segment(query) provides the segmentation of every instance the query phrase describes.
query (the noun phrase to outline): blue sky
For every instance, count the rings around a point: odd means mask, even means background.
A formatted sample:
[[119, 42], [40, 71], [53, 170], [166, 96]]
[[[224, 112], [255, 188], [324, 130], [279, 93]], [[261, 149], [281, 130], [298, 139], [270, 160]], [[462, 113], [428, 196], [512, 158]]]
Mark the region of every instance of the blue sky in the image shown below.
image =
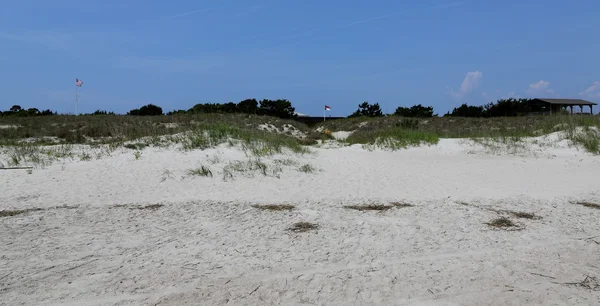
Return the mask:
[[439, 115], [463, 103], [478, 105], [508, 97], [568, 97], [600, 102], [600, 0], [561, 1], [555, 0], [458, 1], [448, 0], [393, 1], [241, 0], [206, 1], [153, 1], [131, 0], [123, 1], [21, 0], [0, 3], [0, 110], [15, 105], [74, 113], [75, 77], [85, 82], [79, 90], [79, 112], [92, 112], [99, 109], [122, 113], [149, 103], [160, 105], [164, 111], [189, 108], [197, 103], [222, 103], [250, 98], [290, 99], [298, 112], [321, 116], [324, 104], [331, 105], [331, 116], [347, 116], [363, 101], [379, 102], [385, 112], [393, 112], [397, 106], [431, 105]]

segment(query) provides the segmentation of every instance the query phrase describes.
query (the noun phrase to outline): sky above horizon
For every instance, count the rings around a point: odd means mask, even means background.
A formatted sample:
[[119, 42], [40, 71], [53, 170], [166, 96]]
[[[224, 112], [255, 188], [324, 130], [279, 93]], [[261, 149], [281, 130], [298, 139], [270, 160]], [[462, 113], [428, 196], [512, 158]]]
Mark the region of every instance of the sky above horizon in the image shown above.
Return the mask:
[[555, 0], [464, 1], [444, 0], [397, 1], [235, 0], [209, 1], [175, 0], [171, 1], [111, 0], [89, 2], [24, 0], [0, 3], [0, 110], [7, 110], [13, 105], [55, 110], [61, 113], [75, 113], [75, 77], [84, 81], [79, 93], [79, 112], [89, 113], [99, 109], [123, 113], [150, 103], [161, 106], [163, 110], [188, 109], [198, 103], [238, 102], [246, 98], [290, 100], [297, 112], [316, 116], [323, 115], [324, 105], [330, 105], [330, 116], [348, 116], [363, 101], [380, 104], [384, 112], [391, 113], [399, 106], [426, 105], [441, 115], [463, 103], [482, 105], [501, 98], [542, 97], [582, 98], [600, 104], [600, 18], [600, 0], [563, 1]]

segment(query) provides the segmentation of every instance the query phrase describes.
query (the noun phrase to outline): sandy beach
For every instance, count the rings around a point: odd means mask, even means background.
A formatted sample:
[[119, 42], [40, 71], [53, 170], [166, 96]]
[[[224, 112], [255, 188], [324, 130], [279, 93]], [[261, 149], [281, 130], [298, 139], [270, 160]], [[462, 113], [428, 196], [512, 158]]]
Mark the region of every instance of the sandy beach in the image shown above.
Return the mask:
[[[600, 157], [563, 143], [554, 135], [538, 139], [523, 152], [495, 150], [465, 140], [441, 139], [438, 144], [391, 151], [365, 149], [359, 145], [310, 147], [311, 154], [280, 154], [260, 160], [266, 168], [242, 170], [250, 159], [241, 150], [224, 145], [206, 150], [182, 151], [175, 148], [145, 148], [137, 157], [133, 150], [122, 148], [92, 160], [65, 159], [27, 173], [24, 169], [1, 171], [0, 211], [32, 209], [24, 213], [0, 218], [0, 305], [598, 305], [600, 301], [600, 248], [599, 209], [577, 203], [600, 203]], [[487, 224], [501, 216], [515, 223], [511, 228], [497, 228]], [[297, 222], [309, 222], [317, 227], [302, 233], [289, 230]], [[372, 204], [387, 206], [373, 211], [349, 209], [345, 206]], [[292, 204], [292, 210], [264, 210], [256, 205]], [[191, 175], [189, 170], [205, 165], [213, 176]]]

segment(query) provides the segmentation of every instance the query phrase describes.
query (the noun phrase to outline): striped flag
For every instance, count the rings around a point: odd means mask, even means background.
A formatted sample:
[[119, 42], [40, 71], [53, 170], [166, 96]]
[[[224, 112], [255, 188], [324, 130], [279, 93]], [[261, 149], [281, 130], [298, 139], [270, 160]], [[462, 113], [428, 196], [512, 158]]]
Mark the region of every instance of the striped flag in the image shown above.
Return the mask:
[[83, 83], [80, 79], [76, 78], [76, 82], [75, 85], [79, 87], [81, 87]]
[[330, 109], [330, 106], [325, 105], [325, 110], [330, 111], [331, 107]]

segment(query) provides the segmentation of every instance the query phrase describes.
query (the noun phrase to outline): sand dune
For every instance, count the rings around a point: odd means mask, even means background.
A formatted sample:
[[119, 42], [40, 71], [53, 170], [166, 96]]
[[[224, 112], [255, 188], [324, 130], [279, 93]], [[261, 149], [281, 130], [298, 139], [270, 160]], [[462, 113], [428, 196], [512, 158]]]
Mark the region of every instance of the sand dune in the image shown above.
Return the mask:
[[[600, 209], [574, 204], [580, 202], [600, 203], [600, 158], [568, 145], [556, 134], [529, 140], [523, 148], [497, 147], [453, 139], [443, 139], [436, 145], [411, 148], [397, 151], [369, 150], [356, 146], [311, 148], [311, 155], [283, 154], [257, 161], [239, 150], [224, 145], [214, 149], [185, 152], [172, 148], [146, 148], [136, 160], [132, 150], [120, 149], [107, 156], [87, 161], [63, 160], [28, 174], [22, 170], [1, 171], [0, 210], [41, 209], [0, 218], [0, 300], [2, 305], [468, 305], [599, 305], [600, 287], [595, 277], [600, 278]], [[343, 207], [373, 203], [392, 206], [382, 211], [358, 211]], [[517, 225], [509, 230], [494, 228], [485, 223], [504, 216]], [[294, 204], [293, 210], [272, 211], [255, 208], [253, 204]], [[299, 233], [287, 230], [296, 222], [316, 223], [317, 229]], [[203, 165], [212, 173], [212, 177], [192, 175], [188, 172]], [[536, 218], [518, 218], [513, 212], [534, 213]], [[405, 203], [413, 206], [396, 206], [388, 203]]]

